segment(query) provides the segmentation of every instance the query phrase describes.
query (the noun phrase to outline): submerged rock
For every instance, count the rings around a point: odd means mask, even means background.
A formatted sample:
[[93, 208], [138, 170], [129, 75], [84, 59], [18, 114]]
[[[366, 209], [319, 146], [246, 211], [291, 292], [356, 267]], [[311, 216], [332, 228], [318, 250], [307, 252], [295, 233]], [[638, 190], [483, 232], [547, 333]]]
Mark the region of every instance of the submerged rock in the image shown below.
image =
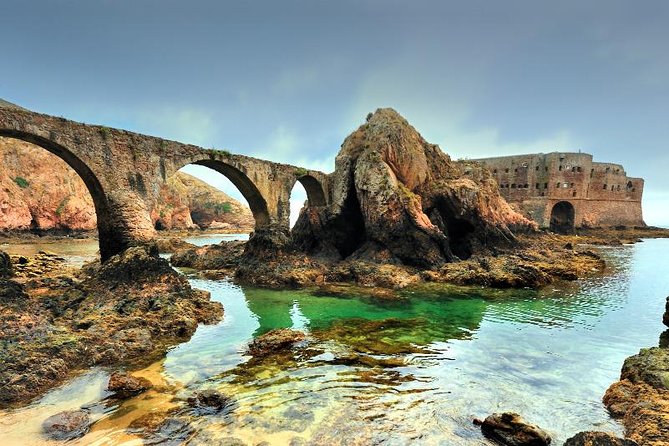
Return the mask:
[[484, 435], [504, 445], [513, 446], [546, 446], [551, 444], [551, 438], [547, 433], [537, 426], [527, 423], [519, 414], [506, 412], [504, 413], [495, 413], [489, 416], [483, 421], [475, 419], [473, 424], [480, 425]]
[[144, 439], [144, 444], [157, 444], [169, 446], [175, 446], [184, 444], [194, 432], [193, 428], [187, 420], [175, 414], [173, 410], [163, 412], [151, 412], [143, 416], [132, 421], [128, 427], [128, 431], [133, 434], [137, 435]]
[[85, 411], [79, 410], [64, 411], [49, 417], [43, 422], [42, 427], [44, 434], [51, 439], [61, 441], [66, 441], [75, 439], [81, 437], [87, 433], [90, 427], [91, 421], [89, 415]]
[[302, 211], [293, 231], [295, 246], [307, 252], [337, 257], [368, 260], [430, 268], [461, 258], [467, 258], [474, 253], [495, 245], [511, 243], [515, 240], [511, 230], [530, 230], [537, 226], [512, 209], [501, 196], [496, 183], [489, 172], [479, 164], [454, 162], [435, 145], [427, 143], [408, 122], [392, 109], [379, 109], [358, 129], [346, 138], [336, 159], [336, 168], [332, 177], [333, 203], [326, 208], [307, 207]]
[[303, 332], [289, 329], [275, 329], [253, 340], [248, 347], [248, 351], [251, 355], [259, 357], [285, 350], [292, 348], [296, 344], [305, 340], [306, 336]]
[[197, 392], [187, 400], [189, 405], [195, 409], [198, 414], [210, 414], [222, 412], [227, 409], [231, 409], [233, 404], [233, 400], [227, 396], [213, 389], [209, 389]]
[[145, 378], [133, 376], [125, 372], [115, 372], [111, 374], [108, 384], [107, 389], [115, 394], [114, 396], [118, 398], [128, 398], [148, 390], [152, 385], [150, 381]]
[[607, 433], [601, 432], [581, 432], [570, 438], [564, 443], [564, 446], [639, 446], [636, 442], [626, 439], [619, 438]]

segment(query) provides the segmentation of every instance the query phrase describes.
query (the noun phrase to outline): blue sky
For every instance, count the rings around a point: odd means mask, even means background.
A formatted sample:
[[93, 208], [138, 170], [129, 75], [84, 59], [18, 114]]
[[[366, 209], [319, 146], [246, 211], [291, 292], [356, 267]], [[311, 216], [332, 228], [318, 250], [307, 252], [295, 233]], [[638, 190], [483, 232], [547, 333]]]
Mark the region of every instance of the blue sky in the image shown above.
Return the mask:
[[[0, 33], [3, 49], [0, 97], [34, 110], [90, 123], [97, 123], [328, 171], [345, 136], [363, 122], [366, 114], [379, 107], [395, 107], [427, 138], [455, 158], [555, 151], [587, 151], [597, 160], [622, 163], [630, 175], [646, 178], [644, 210], [647, 223], [669, 225], [669, 35], [669, 1], [462, 1], [270, 1], [72, 0], [3, 0]], [[194, 172], [239, 197], [230, 184], [209, 172]]]

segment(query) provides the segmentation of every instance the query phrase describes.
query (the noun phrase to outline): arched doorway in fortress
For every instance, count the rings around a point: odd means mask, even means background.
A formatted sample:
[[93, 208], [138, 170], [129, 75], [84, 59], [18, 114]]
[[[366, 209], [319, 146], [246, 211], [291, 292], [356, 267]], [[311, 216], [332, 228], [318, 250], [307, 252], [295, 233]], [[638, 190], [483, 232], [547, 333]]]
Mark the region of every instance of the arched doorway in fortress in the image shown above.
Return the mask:
[[575, 210], [573, 205], [567, 201], [560, 201], [554, 205], [551, 211], [550, 222], [550, 230], [554, 232], [563, 233], [570, 233], [574, 231], [575, 223]]

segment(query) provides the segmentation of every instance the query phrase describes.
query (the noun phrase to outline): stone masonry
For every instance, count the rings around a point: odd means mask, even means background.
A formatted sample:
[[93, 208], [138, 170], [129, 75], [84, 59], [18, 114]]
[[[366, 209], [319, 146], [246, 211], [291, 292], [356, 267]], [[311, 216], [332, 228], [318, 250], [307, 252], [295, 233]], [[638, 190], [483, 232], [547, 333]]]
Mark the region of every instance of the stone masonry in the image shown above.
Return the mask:
[[39, 146], [58, 156], [70, 165], [83, 180], [92, 196], [96, 208], [101, 258], [105, 260], [131, 246], [143, 243], [155, 237], [155, 230], [150, 213], [157, 202], [162, 185], [181, 168], [190, 164], [204, 165], [225, 175], [239, 190], [248, 202], [255, 219], [255, 234], [289, 234], [290, 191], [298, 180], [306, 190], [310, 206], [325, 206], [329, 203], [328, 176], [321, 172], [230, 153], [226, 151], [209, 149], [107, 127], [78, 123], [62, 118], [36, 113], [19, 108], [4, 106], [0, 102], [0, 137], [16, 138]]
[[622, 165], [617, 164], [594, 162], [592, 155], [585, 153], [554, 152], [545, 153], [487, 158], [474, 160], [486, 165], [492, 173], [499, 185], [502, 195], [511, 203], [518, 206], [526, 215], [536, 221], [541, 227], [567, 230], [580, 227], [644, 226], [641, 203], [644, 183], [644, 179], [628, 177]]

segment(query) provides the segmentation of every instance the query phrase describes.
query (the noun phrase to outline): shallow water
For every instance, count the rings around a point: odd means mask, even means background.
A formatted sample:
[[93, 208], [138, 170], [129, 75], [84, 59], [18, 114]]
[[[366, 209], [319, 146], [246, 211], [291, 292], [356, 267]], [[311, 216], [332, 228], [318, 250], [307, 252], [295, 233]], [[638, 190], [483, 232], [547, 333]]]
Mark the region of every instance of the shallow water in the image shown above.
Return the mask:
[[[588, 279], [535, 292], [527, 290], [499, 291], [473, 288], [435, 287], [408, 292], [405, 300], [389, 303], [354, 296], [340, 297], [313, 296], [309, 291], [273, 291], [239, 287], [228, 282], [191, 278], [192, 286], [207, 290], [225, 306], [225, 320], [214, 326], [201, 326], [191, 340], [172, 349], [164, 360], [141, 372], [153, 380], [169, 383], [167, 390], [145, 394], [116, 407], [92, 410], [98, 420], [91, 433], [72, 444], [142, 444], [124, 429], [132, 420], [148, 412], [164, 410], [201, 388], [215, 388], [235, 398], [234, 411], [221, 415], [190, 416], [194, 433], [190, 444], [231, 444], [233, 438], [251, 446], [265, 440], [272, 444], [288, 444], [300, 437], [308, 444], [489, 445], [470, 420], [497, 411], [513, 410], [549, 431], [558, 445], [580, 430], [623, 431], [609, 416], [600, 402], [604, 391], [618, 376], [623, 359], [646, 346], [656, 345], [662, 329], [661, 316], [669, 285], [667, 252], [669, 240], [648, 240], [637, 245], [603, 249], [610, 267], [608, 277]], [[94, 404], [105, 396], [106, 371], [96, 369], [51, 392], [35, 405], [9, 413], [0, 413], [0, 444], [48, 444], [39, 435], [39, 422], [54, 412]], [[244, 354], [245, 347], [253, 337], [282, 326], [308, 331], [309, 343], [294, 352], [256, 360]]]

